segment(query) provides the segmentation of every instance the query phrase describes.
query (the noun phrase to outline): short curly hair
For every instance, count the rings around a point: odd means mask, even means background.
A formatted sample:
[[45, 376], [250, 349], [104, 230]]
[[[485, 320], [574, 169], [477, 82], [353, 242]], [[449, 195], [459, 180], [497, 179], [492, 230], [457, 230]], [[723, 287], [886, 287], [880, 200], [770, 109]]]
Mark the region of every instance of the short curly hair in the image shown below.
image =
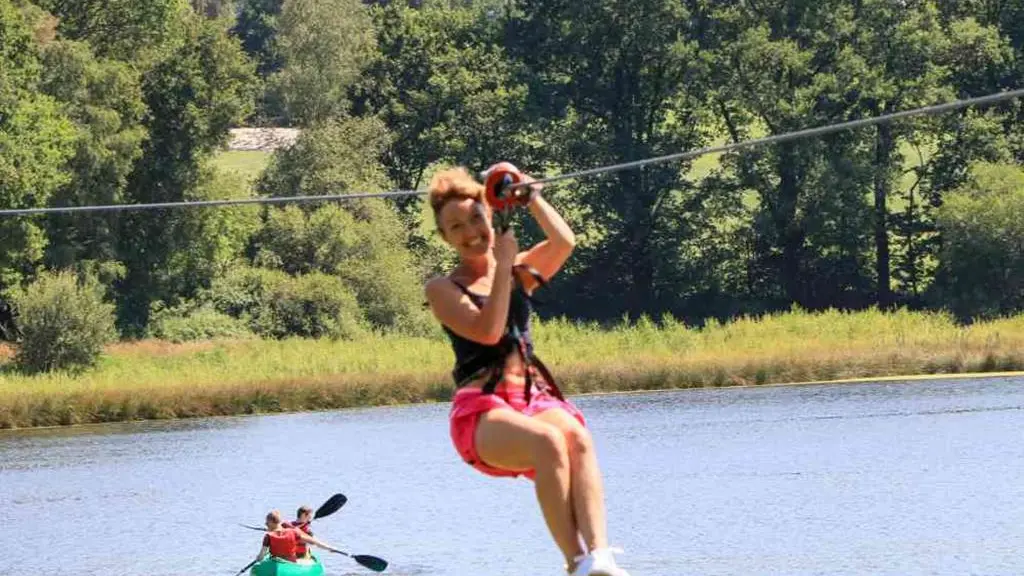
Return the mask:
[[442, 209], [449, 201], [454, 200], [472, 199], [487, 206], [486, 194], [484, 185], [473, 178], [465, 168], [458, 167], [441, 171], [434, 175], [429, 186], [429, 198], [435, 221], [435, 225], [440, 228], [439, 216]]

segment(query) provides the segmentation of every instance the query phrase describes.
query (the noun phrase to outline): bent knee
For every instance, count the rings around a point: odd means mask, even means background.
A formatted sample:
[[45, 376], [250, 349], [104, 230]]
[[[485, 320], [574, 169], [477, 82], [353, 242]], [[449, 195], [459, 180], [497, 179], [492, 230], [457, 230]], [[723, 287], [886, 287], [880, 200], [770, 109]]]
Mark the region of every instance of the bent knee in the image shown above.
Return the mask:
[[586, 455], [590, 453], [594, 450], [594, 444], [592, 435], [587, 429], [581, 426], [572, 426], [564, 432], [568, 448], [571, 456], [576, 457]]
[[553, 426], [544, 426], [535, 433], [533, 440], [533, 445], [536, 464], [542, 465], [546, 464], [560, 467], [569, 465], [569, 448], [567, 439], [560, 429]]

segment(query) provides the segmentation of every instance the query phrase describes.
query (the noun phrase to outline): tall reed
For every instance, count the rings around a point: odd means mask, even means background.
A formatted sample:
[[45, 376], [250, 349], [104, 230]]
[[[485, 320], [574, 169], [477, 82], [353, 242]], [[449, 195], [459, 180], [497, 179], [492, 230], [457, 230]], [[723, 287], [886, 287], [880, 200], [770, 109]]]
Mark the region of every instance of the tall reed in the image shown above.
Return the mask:
[[[783, 383], [906, 375], [1024, 370], [1024, 315], [961, 327], [945, 314], [900, 311], [887, 313], [874, 310], [854, 313], [797, 311], [690, 328], [670, 318], [657, 323], [646, 319], [609, 328], [557, 320], [536, 323], [536, 350], [567, 393]], [[95, 422], [343, 408], [347, 407], [448, 400], [452, 391], [449, 375], [453, 355], [443, 339], [374, 335], [353, 341], [305, 340], [245, 340], [175, 344], [150, 340], [111, 346], [96, 369], [77, 376], [55, 373], [25, 377], [8, 364], [0, 366], [0, 428], [60, 425]]]

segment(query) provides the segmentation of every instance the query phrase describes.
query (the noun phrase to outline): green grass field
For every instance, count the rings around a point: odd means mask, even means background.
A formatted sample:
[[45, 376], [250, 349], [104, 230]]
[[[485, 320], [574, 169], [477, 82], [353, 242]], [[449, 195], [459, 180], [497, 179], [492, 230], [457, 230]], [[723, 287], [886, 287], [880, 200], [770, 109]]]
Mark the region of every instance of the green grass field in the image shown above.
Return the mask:
[[[648, 322], [608, 329], [559, 321], [540, 322], [537, 328], [537, 350], [567, 393], [581, 393], [819, 381], [906, 375], [1024, 370], [1024, 315], [962, 328], [945, 315], [926, 313], [866, 311], [857, 313], [787, 313], [695, 329], [670, 321], [660, 327]], [[59, 374], [25, 376], [0, 366], [0, 428], [62, 425], [78, 423], [308, 410], [448, 400], [453, 389], [448, 376], [453, 356], [445, 340], [376, 335], [353, 341], [308, 340], [203, 342], [177, 345], [153, 340], [111, 346], [98, 368], [78, 376]]]
[[251, 184], [258, 178], [269, 163], [272, 156], [272, 152], [243, 150], [224, 151], [214, 157], [214, 166], [223, 173], [236, 173], [245, 179], [247, 183]]

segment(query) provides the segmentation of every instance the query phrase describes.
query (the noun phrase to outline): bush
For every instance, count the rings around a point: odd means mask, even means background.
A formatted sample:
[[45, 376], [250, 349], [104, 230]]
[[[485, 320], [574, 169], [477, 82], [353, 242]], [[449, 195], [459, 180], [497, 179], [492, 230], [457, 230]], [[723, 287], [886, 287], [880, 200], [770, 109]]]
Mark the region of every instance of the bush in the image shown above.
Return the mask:
[[240, 339], [253, 337], [254, 335], [245, 321], [228, 315], [214, 309], [208, 305], [198, 307], [188, 305], [181, 307], [159, 310], [151, 313], [149, 330], [152, 337], [177, 343], [189, 341], [206, 340], [217, 338], [231, 338]]
[[96, 364], [104, 346], [117, 338], [114, 305], [103, 301], [104, 288], [92, 274], [79, 276], [67, 271], [43, 272], [28, 288], [13, 290], [12, 300], [18, 313], [22, 339], [15, 358], [16, 364], [23, 370], [30, 373], [58, 370], [80, 371]]
[[379, 200], [351, 202], [346, 207], [326, 206], [308, 211], [295, 206], [268, 210], [266, 223], [258, 238], [257, 263], [295, 275], [317, 272], [340, 278], [353, 293], [368, 322], [377, 329], [418, 335], [428, 331], [433, 323], [422, 307], [424, 300], [420, 270], [411, 253], [405, 246], [406, 233], [395, 211]]
[[284, 276], [283, 280], [270, 286], [261, 305], [261, 313], [255, 321], [259, 331], [273, 337], [282, 338], [287, 336], [345, 338], [355, 337], [364, 331], [362, 314], [355, 296], [339, 278], [315, 272], [295, 277]]
[[365, 321], [354, 294], [339, 278], [316, 272], [293, 277], [281, 271], [247, 267], [233, 268], [225, 277], [216, 280], [210, 290], [203, 293], [202, 298], [222, 313], [244, 320], [255, 334], [281, 339], [290, 336], [307, 337], [353, 338], [365, 331]]
[[937, 214], [937, 223], [942, 236], [942, 249], [939, 255], [939, 267], [933, 289], [935, 301], [946, 305], [961, 319], [992, 318], [1024, 310], [1024, 170], [1017, 166], [982, 164], [974, 167], [970, 179], [959, 189], [947, 195]]

